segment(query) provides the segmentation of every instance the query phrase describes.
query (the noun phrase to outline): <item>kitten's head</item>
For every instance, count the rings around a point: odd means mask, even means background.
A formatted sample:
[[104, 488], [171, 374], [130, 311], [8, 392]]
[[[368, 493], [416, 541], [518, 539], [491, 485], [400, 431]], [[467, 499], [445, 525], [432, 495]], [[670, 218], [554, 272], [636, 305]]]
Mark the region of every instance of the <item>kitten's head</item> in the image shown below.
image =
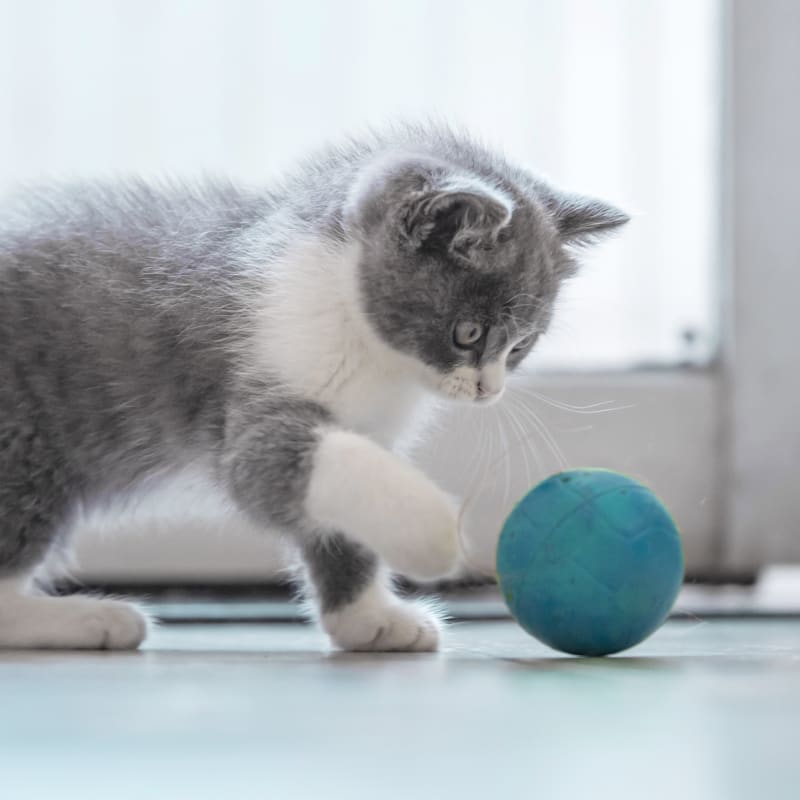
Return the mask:
[[517, 368], [549, 325], [556, 296], [563, 280], [575, 271], [574, 248], [627, 222], [626, 214], [598, 200], [560, 193], [520, 172], [515, 180], [459, 168], [429, 156], [406, 156], [387, 159], [365, 170], [351, 193], [346, 217], [360, 234], [362, 253], [358, 276], [362, 311], [375, 332], [386, 344], [414, 359], [428, 388], [450, 399], [489, 405], [502, 395], [507, 372]]

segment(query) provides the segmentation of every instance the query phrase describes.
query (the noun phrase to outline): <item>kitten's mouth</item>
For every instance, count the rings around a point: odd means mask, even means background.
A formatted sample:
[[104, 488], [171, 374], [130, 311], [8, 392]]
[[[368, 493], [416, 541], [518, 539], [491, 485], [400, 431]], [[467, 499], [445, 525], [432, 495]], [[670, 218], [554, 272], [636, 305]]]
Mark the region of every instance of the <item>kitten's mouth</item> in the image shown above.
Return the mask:
[[475, 397], [475, 403], [484, 406], [492, 405], [499, 401], [504, 393], [504, 388], [497, 391], [488, 393], [480, 390], [477, 393]]
[[[441, 377], [436, 381], [435, 388], [437, 394], [457, 403], [471, 405], [490, 406], [499, 400], [504, 393], [505, 387], [500, 381], [483, 381], [474, 369], [465, 367], [460, 367]], [[500, 384], [499, 390], [493, 387]]]

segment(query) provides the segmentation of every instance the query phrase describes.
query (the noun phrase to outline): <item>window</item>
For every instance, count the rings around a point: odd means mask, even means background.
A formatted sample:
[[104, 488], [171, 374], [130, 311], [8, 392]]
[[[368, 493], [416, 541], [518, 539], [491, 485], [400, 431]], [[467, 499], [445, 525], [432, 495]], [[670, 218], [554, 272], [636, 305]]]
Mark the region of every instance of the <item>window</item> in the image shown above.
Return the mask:
[[600, 195], [634, 213], [636, 219], [623, 235], [587, 256], [587, 268], [562, 297], [562, 311], [533, 364], [553, 368], [593, 368], [708, 361], [716, 342], [713, 300], [716, 236], [718, 1], [540, 0], [369, 2], [365, 0], [278, 2], [76, 0], [68, 4], [30, 0], [0, 3], [0, 149], [0, 183], [49, 176], [219, 172], [257, 183], [331, 137], [394, 118], [430, 116], [456, 121], [563, 187]]

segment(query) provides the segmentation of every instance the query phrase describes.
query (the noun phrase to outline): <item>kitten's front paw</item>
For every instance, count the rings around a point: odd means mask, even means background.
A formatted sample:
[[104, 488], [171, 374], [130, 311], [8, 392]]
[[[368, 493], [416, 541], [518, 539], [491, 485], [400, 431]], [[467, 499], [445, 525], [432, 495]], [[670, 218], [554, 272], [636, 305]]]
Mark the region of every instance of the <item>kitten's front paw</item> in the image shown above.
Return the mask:
[[334, 644], [343, 650], [354, 651], [412, 651], [416, 652], [433, 651], [438, 649], [441, 625], [436, 615], [422, 604], [393, 599], [390, 603], [372, 605], [359, 601], [336, 612], [322, 615], [322, 625]]
[[420, 580], [431, 580], [444, 577], [454, 571], [459, 560], [458, 513], [454, 502], [434, 484], [421, 476], [414, 474], [402, 493], [408, 498], [407, 503], [397, 509], [396, 513], [384, 521], [384, 538], [382, 554], [392, 569], [406, 576]]
[[341, 531], [380, 554], [393, 570], [416, 579], [429, 580], [447, 575], [457, 567], [459, 552], [457, 509], [453, 501], [419, 470], [365, 438], [349, 432], [334, 431], [325, 435], [318, 448], [306, 500], [309, 517], [320, 527]]

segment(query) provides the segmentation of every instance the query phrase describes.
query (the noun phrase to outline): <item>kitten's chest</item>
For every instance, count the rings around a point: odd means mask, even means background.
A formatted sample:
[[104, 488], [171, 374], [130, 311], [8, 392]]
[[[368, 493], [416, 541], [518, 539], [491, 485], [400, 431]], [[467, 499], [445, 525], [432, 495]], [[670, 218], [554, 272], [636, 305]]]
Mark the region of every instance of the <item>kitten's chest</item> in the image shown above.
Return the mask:
[[356, 275], [359, 245], [334, 250], [308, 242], [293, 250], [273, 266], [273, 283], [279, 290], [267, 294], [256, 311], [250, 356], [255, 369], [275, 375], [281, 385], [328, 408], [342, 425], [391, 448], [414, 431], [417, 422], [423, 419], [430, 400], [409, 365], [409, 360], [392, 351], [381, 342], [361, 314]]
[[421, 421], [427, 406], [426, 397], [419, 387], [377, 370], [363, 370], [354, 376], [331, 397], [327, 399], [332, 411], [343, 425], [365, 435], [386, 446], [391, 446], [413, 433], [417, 425]]

